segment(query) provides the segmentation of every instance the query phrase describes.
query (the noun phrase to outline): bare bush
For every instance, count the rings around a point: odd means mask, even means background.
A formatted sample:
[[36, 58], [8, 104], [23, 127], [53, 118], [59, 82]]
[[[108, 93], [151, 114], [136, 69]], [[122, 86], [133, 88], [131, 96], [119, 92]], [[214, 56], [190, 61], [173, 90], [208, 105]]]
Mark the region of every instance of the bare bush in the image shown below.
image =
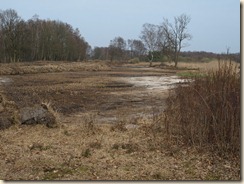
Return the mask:
[[218, 70], [210, 72], [206, 77], [199, 78], [195, 78], [193, 83], [188, 86], [179, 86], [170, 96], [167, 101], [168, 107], [166, 111], [166, 124], [168, 135], [182, 139], [184, 143], [197, 146], [206, 146], [211, 148], [211, 150], [217, 150], [220, 152], [228, 151], [238, 153], [240, 150], [240, 136], [241, 138], [240, 129], [240, 76], [233, 64], [225, 62], [224, 64], [220, 65]]

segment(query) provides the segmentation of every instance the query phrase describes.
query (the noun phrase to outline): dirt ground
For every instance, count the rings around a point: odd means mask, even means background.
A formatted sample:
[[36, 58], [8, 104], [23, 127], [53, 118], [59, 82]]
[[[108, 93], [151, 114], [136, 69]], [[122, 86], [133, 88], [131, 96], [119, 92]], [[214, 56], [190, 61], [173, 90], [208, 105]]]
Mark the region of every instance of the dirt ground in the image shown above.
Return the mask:
[[[176, 148], [166, 141], [163, 132], [153, 131], [156, 127], [152, 126], [156, 118], [160, 117], [166, 107], [165, 102], [170, 88], [185, 81], [178, 78], [176, 74], [183, 71], [196, 71], [195, 65], [179, 71], [171, 68], [155, 67], [148, 68], [148, 63], [133, 64], [85, 63], [72, 65], [67, 63], [57, 64], [49, 64], [49, 68], [41, 63], [34, 65], [22, 64], [13, 70], [10, 65], [1, 65], [0, 86], [0, 92], [10, 101], [14, 102], [18, 108], [32, 106], [36, 104], [49, 103], [57, 114], [59, 127], [50, 129], [42, 125], [31, 126], [15, 125], [5, 130], [1, 130], [0, 137], [0, 179], [7, 180], [240, 180], [240, 166], [235, 158], [221, 158], [211, 153], [199, 152], [195, 148], [190, 149], [179, 144]], [[197, 70], [205, 70], [205, 67], [201, 67]]]
[[[97, 114], [97, 121], [104, 123], [116, 123], [118, 116], [127, 118], [135, 118], [139, 116], [149, 116], [155, 113], [162, 112], [165, 106], [164, 101], [167, 95], [167, 90], [154, 89], [154, 90], [147, 89], [147, 84], [143, 84], [144, 77], [158, 77], [175, 75], [176, 71], [164, 71], [152, 68], [153, 69], [148, 68], [147, 65], [141, 66], [112, 66], [109, 70], [93, 71], [83, 71], [69, 72], [41, 73], [18, 75], [5, 76], [2, 80], [5, 79], [5, 92], [9, 100], [14, 101], [18, 107], [22, 107], [31, 106], [45, 102], [51, 103], [53, 108], [61, 114], [65, 116], [78, 117], [85, 113], [93, 114]], [[136, 78], [142, 80], [142, 85], [136, 86], [132, 80]]]

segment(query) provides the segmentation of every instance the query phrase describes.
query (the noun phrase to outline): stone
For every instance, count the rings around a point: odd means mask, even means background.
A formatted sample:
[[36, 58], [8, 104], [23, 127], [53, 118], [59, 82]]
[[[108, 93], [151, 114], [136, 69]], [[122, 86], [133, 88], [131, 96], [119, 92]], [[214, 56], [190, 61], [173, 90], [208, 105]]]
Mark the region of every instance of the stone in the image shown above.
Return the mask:
[[32, 125], [39, 124], [43, 124], [47, 126], [48, 127], [56, 127], [56, 120], [54, 115], [48, 111], [48, 109], [44, 106], [40, 105], [36, 105], [33, 107], [27, 107], [21, 108], [19, 112], [20, 122], [21, 124]]

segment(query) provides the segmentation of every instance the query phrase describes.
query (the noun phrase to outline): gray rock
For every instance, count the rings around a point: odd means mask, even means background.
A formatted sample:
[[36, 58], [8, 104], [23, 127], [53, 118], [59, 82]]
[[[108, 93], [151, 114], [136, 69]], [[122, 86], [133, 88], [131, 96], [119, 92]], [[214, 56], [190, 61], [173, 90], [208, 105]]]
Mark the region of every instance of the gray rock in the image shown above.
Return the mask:
[[56, 127], [56, 120], [54, 115], [48, 111], [48, 110], [45, 106], [39, 105], [37, 105], [33, 107], [27, 107], [21, 108], [19, 112], [20, 118], [20, 123], [23, 124], [30, 125], [39, 124], [43, 124], [49, 127]]

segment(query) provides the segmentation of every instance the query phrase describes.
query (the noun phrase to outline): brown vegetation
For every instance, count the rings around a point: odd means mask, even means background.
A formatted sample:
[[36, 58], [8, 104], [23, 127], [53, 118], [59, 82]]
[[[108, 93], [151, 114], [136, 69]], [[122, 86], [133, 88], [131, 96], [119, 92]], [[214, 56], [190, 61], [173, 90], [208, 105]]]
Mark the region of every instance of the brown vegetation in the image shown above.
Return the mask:
[[[213, 73], [210, 78], [199, 78], [198, 81], [187, 87], [179, 87], [168, 100], [168, 107], [163, 114], [167, 92], [154, 90], [149, 92], [144, 87], [136, 87], [122, 82], [122, 77], [156, 75], [154, 76], [176, 75], [177, 69], [144, 68], [148, 63], [131, 64], [109, 67], [105, 64], [93, 63], [85, 63], [86, 67], [79, 63], [73, 63], [75, 67], [71, 69], [71, 65], [62, 63], [52, 65], [56, 67], [61, 64], [64, 71], [51, 70], [58, 73], [43, 73], [39, 63], [29, 66], [32, 68], [39, 67], [38, 71], [25, 75], [13, 75], [9, 76], [13, 81], [9, 84], [0, 85], [1, 92], [0, 113], [5, 111], [7, 106], [13, 109], [49, 101], [45, 105], [55, 116], [59, 126], [50, 129], [42, 124], [32, 126], [16, 124], [7, 129], [0, 131], [0, 178], [4, 180], [240, 180], [240, 160], [238, 148], [238, 110], [239, 106], [233, 102], [238, 102], [238, 76], [224, 68], [219, 72]], [[229, 122], [234, 131], [232, 131], [233, 139], [229, 139], [231, 145], [238, 149], [233, 149], [226, 144], [228, 149], [223, 149], [225, 154], [219, 154], [223, 147], [219, 147], [219, 138], [215, 137], [212, 142], [206, 142], [204, 137], [198, 141], [199, 133], [193, 134], [189, 131], [183, 134], [176, 127], [182, 124], [177, 121], [180, 116], [191, 127], [195, 128], [194, 123], [200, 124], [200, 117], [199, 112], [206, 117], [203, 125], [220, 118], [224, 126], [216, 125], [221, 131], [215, 133], [225, 133]], [[227, 77], [224, 83], [218, 82], [220, 86], [216, 88], [214, 83], [209, 84], [207, 82], [219, 81], [222, 77]], [[214, 106], [212, 110], [212, 103], [221, 103], [224, 107], [220, 110]], [[92, 67], [102, 67], [101, 71], [92, 71]], [[206, 91], [210, 89], [217, 90], [221, 87], [227, 90], [213, 91]], [[221, 92], [226, 92], [227, 96], [217, 96]], [[208, 84], [208, 88], [199, 85], [204, 83]], [[28, 67], [21, 66], [23, 72]], [[217, 149], [208, 149], [214, 147], [217, 142]], [[233, 114], [225, 113], [226, 106], [228, 111]], [[187, 142], [190, 134], [190, 139], [195, 141]], [[221, 114], [227, 115], [223, 120]], [[193, 99], [188, 102], [184, 99]], [[2, 71], [6, 69], [5, 67], [1, 67]], [[182, 132], [188, 127], [183, 127]], [[78, 70], [77, 66], [82, 66]], [[178, 108], [181, 105], [183, 109]]]
[[40, 61], [33, 63], [29, 62], [19, 63], [10, 63], [2, 64], [2, 66], [0, 69], [0, 75], [17, 75], [28, 74], [47, 73], [63, 72], [82, 71], [97, 71], [110, 70], [110, 67], [104, 62], [85, 62], [87, 63], [81, 62], [48, 62]]
[[207, 147], [224, 155], [229, 152], [234, 153], [238, 158], [240, 151], [240, 141], [241, 137], [240, 118], [240, 75], [236, 66], [231, 63], [219, 63], [219, 70], [209, 72], [207, 76], [199, 78], [195, 78], [193, 82], [188, 86], [181, 86], [176, 89], [167, 100], [168, 107], [165, 113], [166, 117], [167, 130], [171, 137], [177, 135], [177, 139], [184, 142], [184, 143], [200, 147]]
[[[112, 125], [101, 125], [76, 119], [78, 120], [66, 123], [62, 122], [62, 127], [54, 129], [49, 129], [42, 125], [32, 126], [15, 126], [1, 132], [1, 152], [0, 156], [1, 160], [1, 168], [0, 177], [5, 180], [240, 180], [239, 170], [240, 166], [235, 158], [224, 158], [209, 152], [196, 150], [196, 149], [179, 145], [177, 146], [166, 141], [166, 137], [159, 133], [157, 129], [153, 129], [152, 124], [150, 119], [142, 119], [137, 121], [141, 128], [133, 129], [114, 129]], [[126, 124], [131, 122], [124, 122]]]

